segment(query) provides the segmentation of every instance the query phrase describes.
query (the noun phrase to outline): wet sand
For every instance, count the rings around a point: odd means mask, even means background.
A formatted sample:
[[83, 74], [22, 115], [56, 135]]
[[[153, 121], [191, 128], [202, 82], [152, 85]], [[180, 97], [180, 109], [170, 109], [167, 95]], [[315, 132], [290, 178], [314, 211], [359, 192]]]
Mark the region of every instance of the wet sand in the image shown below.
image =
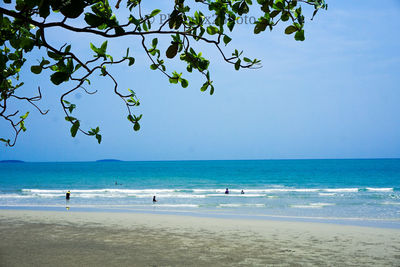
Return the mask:
[[268, 266], [272, 265], [283, 266], [400, 266], [400, 230], [379, 228], [348, 226], [316, 223], [209, 218], [203, 218], [187, 216], [130, 213], [70, 212], [15, 210], [0, 210], [0, 266]]

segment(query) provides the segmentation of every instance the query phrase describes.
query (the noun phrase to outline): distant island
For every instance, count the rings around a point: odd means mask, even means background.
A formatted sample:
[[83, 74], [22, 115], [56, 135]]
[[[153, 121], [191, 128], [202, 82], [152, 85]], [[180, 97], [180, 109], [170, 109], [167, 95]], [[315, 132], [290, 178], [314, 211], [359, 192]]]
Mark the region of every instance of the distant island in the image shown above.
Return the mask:
[[121, 160], [113, 159], [102, 159], [100, 160], [95, 161], [97, 162], [121, 162]]
[[0, 160], [0, 163], [24, 163], [24, 161], [18, 160]]

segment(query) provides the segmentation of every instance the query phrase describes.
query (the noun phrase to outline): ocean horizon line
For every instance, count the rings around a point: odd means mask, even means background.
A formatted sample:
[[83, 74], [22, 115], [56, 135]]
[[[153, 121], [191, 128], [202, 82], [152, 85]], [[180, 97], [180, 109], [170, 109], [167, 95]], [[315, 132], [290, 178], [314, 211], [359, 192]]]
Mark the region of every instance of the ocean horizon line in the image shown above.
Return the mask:
[[0, 160], [0, 163], [105, 163], [110, 162], [114, 163], [119, 162], [196, 162], [219, 161], [291, 161], [314, 160], [316, 161], [321, 160], [399, 160], [400, 157], [388, 157], [354, 158], [348, 157], [350, 158], [281, 158], [259, 159], [170, 159], [162, 160], [158, 159], [154, 160], [128, 160], [116, 159], [112, 158], [108, 159], [85, 160], [79, 161], [31, 161], [16, 159], [10, 159]]

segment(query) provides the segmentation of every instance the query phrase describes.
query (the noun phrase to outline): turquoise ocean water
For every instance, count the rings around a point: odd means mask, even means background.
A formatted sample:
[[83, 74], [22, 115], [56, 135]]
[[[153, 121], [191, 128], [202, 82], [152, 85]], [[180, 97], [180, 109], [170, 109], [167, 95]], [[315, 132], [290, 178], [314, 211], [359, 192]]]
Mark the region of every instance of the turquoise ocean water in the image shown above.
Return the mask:
[[[257, 160], [235, 161], [175, 161], [153, 162], [87, 162], [65, 163], [0, 163], [0, 209], [19, 208], [65, 210], [69, 207], [69, 212], [86, 210], [95, 211], [151, 212], [160, 213], [179, 213], [203, 216], [220, 216], [331, 222], [360, 225], [367, 225], [400, 228], [400, 159], [373, 159], [369, 160]], [[65, 199], [66, 190], [71, 190], [71, 200], [67, 203]], [[158, 203], [152, 204], [153, 195], [157, 197]], [[229, 188], [229, 194], [225, 194], [225, 188]]]

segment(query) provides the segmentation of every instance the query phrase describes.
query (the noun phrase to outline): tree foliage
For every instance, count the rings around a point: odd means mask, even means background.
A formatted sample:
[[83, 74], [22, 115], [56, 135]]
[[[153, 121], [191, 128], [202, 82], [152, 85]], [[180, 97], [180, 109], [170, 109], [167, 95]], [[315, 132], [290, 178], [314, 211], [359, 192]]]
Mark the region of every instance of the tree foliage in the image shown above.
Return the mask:
[[[40, 86], [36, 97], [19, 96], [18, 89], [24, 85], [20, 76], [21, 69], [30, 67], [32, 73], [38, 75], [49, 75], [50, 81], [55, 85], [67, 83], [70, 89], [63, 93], [59, 101], [65, 114], [65, 120], [71, 124], [70, 132], [73, 138], [79, 132], [96, 138], [99, 144], [102, 139], [99, 127], [84, 129], [79, 119], [73, 116], [76, 105], [67, 100], [70, 94], [79, 88], [92, 95], [85, 87], [90, 85], [90, 79], [96, 74], [110, 79], [114, 85], [113, 92], [121, 98], [127, 109], [127, 118], [135, 131], [139, 131], [141, 115], [135, 115], [133, 109], [141, 104], [134, 91], [129, 89], [123, 94], [119, 88], [117, 79], [112, 75], [110, 69], [114, 65], [123, 63], [134, 67], [135, 61], [128, 48], [124, 57], [115, 60], [107, 51], [107, 39], [127, 36], [140, 39], [144, 53], [148, 56], [151, 70], [157, 70], [167, 77], [170, 84], [179, 84], [185, 88], [190, 84], [181, 71], [167, 71], [167, 60], [179, 60], [185, 63], [187, 72], [197, 72], [205, 78], [200, 90], [214, 94], [214, 87], [209, 70], [210, 61], [192, 47], [192, 42], [203, 42], [217, 50], [225, 62], [232, 65], [236, 70], [243, 68], [258, 68], [261, 60], [245, 57], [242, 51], [235, 49], [228, 53], [226, 47], [231, 41], [230, 33], [235, 29], [238, 19], [249, 13], [251, 8], [259, 8], [262, 14], [253, 24], [254, 33], [259, 34], [267, 29], [271, 30], [279, 23], [286, 23], [285, 34], [293, 34], [295, 40], [301, 41], [305, 40], [304, 31], [305, 18], [301, 7], [306, 6], [313, 8], [312, 19], [319, 10], [328, 8], [324, 0], [257, 0], [255, 4], [250, 0], [175, 0], [172, 10], [163, 11], [170, 16], [161, 24], [154, 27], [151, 22], [162, 10], [156, 9], [146, 14], [142, 11], [147, 1], [137, 0], [125, 0], [128, 17], [117, 17], [115, 13], [122, 1], [117, 0], [111, 5], [108, 0], [14, 0], [3, 0], [4, 4], [0, 8], [0, 65], [1, 70], [0, 83], [0, 116], [10, 124], [15, 133], [13, 138], [0, 138], [7, 146], [14, 146], [21, 131], [26, 131], [25, 122], [29, 113], [19, 116], [19, 111], [9, 105], [11, 99], [30, 102], [41, 114], [47, 114], [35, 104], [41, 99]], [[101, 44], [89, 44], [93, 54], [90, 59], [80, 57], [69, 42], [58, 48], [46, 39], [48, 30], [55, 28], [69, 31], [78, 34], [91, 34], [105, 39]], [[35, 48], [42, 52], [43, 56], [36, 65], [25, 66], [26, 59]], [[160, 51], [157, 37], [169, 35], [171, 39], [167, 49]]]

